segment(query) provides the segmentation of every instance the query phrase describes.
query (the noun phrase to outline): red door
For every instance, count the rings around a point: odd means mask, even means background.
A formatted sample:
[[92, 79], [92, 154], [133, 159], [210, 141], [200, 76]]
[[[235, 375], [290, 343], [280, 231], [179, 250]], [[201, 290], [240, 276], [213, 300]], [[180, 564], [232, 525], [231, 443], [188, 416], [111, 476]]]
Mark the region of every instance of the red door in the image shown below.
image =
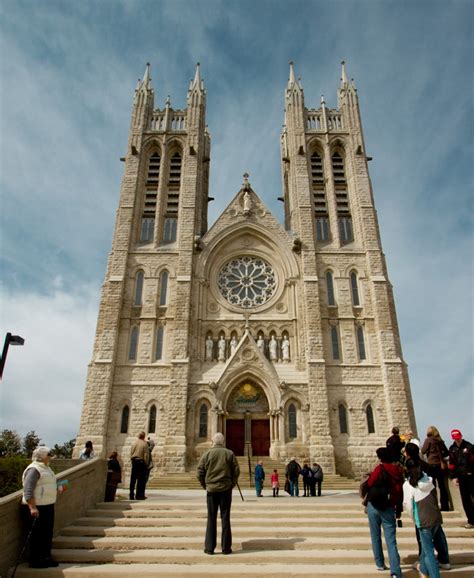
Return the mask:
[[252, 452], [254, 456], [268, 456], [270, 447], [270, 424], [269, 420], [263, 420], [251, 420], [251, 430]]
[[231, 419], [226, 419], [226, 447], [234, 452], [238, 456], [244, 456], [245, 440], [245, 420]]

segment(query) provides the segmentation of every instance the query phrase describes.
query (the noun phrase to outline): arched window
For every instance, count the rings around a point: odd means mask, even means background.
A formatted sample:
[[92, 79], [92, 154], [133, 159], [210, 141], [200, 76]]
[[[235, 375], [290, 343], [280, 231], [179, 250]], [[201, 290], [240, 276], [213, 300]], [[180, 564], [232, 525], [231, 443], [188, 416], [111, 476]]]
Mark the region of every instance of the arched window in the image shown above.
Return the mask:
[[156, 405], [152, 405], [150, 408], [149, 414], [148, 429], [148, 433], [155, 433], [156, 431], [156, 422], [157, 412]]
[[155, 360], [161, 360], [163, 357], [164, 332], [164, 326], [160, 325], [157, 330], [156, 335], [155, 357]]
[[208, 424], [208, 407], [207, 405], [203, 403], [200, 407], [199, 414], [199, 438], [207, 438]]
[[121, 421], [120, 429], [120, 433], [128, 433], [129, 419], [130, 409], [128, 405], [125, 405], [122, 410]]
[[288, 434], [290, 439], [293, 439], [297, 437], [297, 414], [295, 405], [293, 403], [288, 406]]
[[331, 271], [326, 272], [326, 281], [327, 291], [328, 305], [330, 306], [334, 306], [336, 305], [335, 300], [334, 290], [333, 279], [333, 275]]
[[142, 271], [138, 271], [136, 275], [135, 282], [135, 289], [133, 305], [136, 306], [141, 306], [142, 304], [143, 287], [144, 281], [144, 272]]
[[167, 271], [163, 271], [160, 276], [160, 289], [159, 306], [163, 306], [167, 304], [167, 299], [168, 281], [169, 275]]
[[163, 232], [163, 242], [172, 242], [176, 241], [177, 235], [177, 226], [179, 203], [179, 197], [181, 177], [182, 158], [180, 152], [175, 152], [170, 160], [170, 164], [168, 184], [168, 190], [166, 208], [164, 217]]
[[368, 433], [375, 433], [375, 427], [373, 410], [371, 405], [369, 403], [366, 408], [366, 419], [367, 423]]
[[346, 434], [348, 433], [347, 412], [345, 405], [341, 403], [338, 407], [339, 422], [340, 432], [342, 434]]
[[161, 159], [158, 152], [154, 152], [150, 157], [149, 161], [145, 192], [140, 238], [140, 242], [149, 242], [153, 240], [154, 226], [156, 209], [157, 193], [159, 178]]
[[354, 306], [360, 306], [359, 292], [358, 285], [358, 280], [357, 275], [354, 271], [350, 273], [351, 294], [353, 307]]
[[336, 198], [336, 204], [341, 242], [346, 243], [353, 240], [352, 222], [350, 209], [345, 171], [345, 165], [343, 156], [337, 151], [333, 153], [331, 158]]
[[324, 178], [322, 157], [316, 152], [314, 152], [311, 157], [311, 177], [313, 196], [314, 215], [316, 224], [316, 237], [318, 241], [329, 241], [329, 223]]
[[331, 328], [331, 338], [332, 352], [332, 356], [334, 360], [339, 360], [340, 356], [339, 339], [337, 326], [332, 325]]
[[135, 361], [137, 357], [138, 342], [139, 334], [139, 328], [136, 326], [134, 326], [131, 331], [130, 338], [128, 357], [129, 361]]
[[358, 352], [359, 360], [366, 360], [366, 353], [364, 335], [364, 331], [362, 326], [357, 326], [357, 340]]

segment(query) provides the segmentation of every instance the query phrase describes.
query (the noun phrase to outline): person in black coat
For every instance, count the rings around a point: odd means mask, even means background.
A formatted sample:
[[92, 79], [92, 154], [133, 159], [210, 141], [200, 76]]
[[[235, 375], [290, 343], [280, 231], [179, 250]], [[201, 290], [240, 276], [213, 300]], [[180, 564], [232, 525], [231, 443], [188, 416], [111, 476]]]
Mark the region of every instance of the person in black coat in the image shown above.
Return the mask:
[[391, 452], [393, 458], [392, 462], [400, 462], [402, 458], [401, 452], [405, 445], [405, 442], [401, 440], [399, 433], [399, 427], [392, 427], [392, 434], [386, 441], [386, 446]]
[[115, 499], [116, 492], [118, 484], [121, 483], [121, 466], [118, 460], [118, 453], [115, 451], [110, 454], [108, 462], [107, 475], [106, 488], [104, 502], [113, 502]]

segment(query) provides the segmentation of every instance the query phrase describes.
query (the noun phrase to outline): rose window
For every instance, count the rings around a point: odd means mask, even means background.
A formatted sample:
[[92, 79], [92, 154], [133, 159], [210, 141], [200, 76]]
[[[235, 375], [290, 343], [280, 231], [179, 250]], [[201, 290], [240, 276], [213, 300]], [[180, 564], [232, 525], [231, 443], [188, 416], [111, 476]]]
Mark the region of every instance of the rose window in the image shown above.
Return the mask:
[[275, 274], [271, 266], [262, 259], [248, 256], [233, 259], [226, 264], [219, 273], [217, 281], [219, 289], [224, 298], [231, 304], [243, 308], [250, 308], [259, 306], [267, 302], [275, 292], [276, 286]]

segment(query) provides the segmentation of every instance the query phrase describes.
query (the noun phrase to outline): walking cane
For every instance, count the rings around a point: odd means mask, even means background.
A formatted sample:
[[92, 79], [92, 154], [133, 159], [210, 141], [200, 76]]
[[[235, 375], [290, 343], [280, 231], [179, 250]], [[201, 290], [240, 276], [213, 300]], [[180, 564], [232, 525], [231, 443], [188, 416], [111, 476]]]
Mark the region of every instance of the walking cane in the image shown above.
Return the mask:
[[17, 568], [21, 561], [30, 539], [36, 522], [38, 518], [33, 518], [32, 524], [22, 549], [16, 563], [12, 573], [11, 578], [14, 578], [17, 570]]
[[245, 501], [239, 485], [237, 481], [236, 484], [241, 497], [242, 501]]

